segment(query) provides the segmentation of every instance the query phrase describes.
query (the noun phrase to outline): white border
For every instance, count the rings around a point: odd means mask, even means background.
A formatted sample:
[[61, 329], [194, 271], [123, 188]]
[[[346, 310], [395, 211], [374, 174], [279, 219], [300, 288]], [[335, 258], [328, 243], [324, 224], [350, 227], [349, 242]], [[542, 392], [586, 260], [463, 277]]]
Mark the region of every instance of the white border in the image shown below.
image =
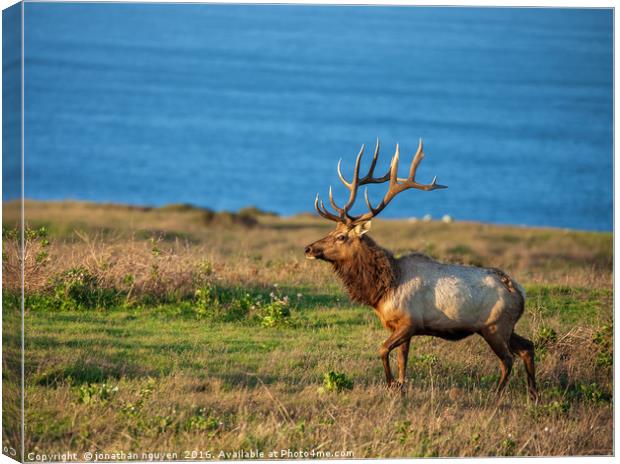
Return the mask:
[[[210, 0], [205, 1], [193, 0], [178, 1], [160, 0], [106, 1], [88, 0], [24, 0], [29, 3], [159, 3], [247, 4], [277, 4], [387, 6], [489, 7], [504, 8], [510, 7], [591, 8], [615, 8], [616, 1], [592, 0], [588, 2], [569, 0], [545, 0], [540, 2], [517, 0], [510, 1], [458, 0], [441, 1], [437, 0], [414, 1], [408, 0], [390, 0], [385, 2], [356, 0], [314, 0], [310, 1], [288, 0], [248, 0], [240, 1], [220, 0], [216, 1]], [[510, 464], [529, 459], [542, 463], [616, 462], [616, 457], [526, 457], [504, 458], [440, 458], [441, 462], [450, 463], [468, 462], [480, 460], [486, 463], [502, 463]], [[21, 190], [23, 199], [24, 191], [24, 87], [24, 4], [22, 4], [22, 84], [21, 93], [22, 119], [21, 123], [22, 143]], [[615, 89], [617, 37], [615, 33], [615, 10], [614, 13], [614, 77], [613, 110], [614, 132], [614, 231], [618, 229], [615, 182], [618, 166], [615, 162], [615, 134], [618, 127], [615, 115]], [[388, 462], [398, 464], [411, 463], [413, 459], [355, 459], [353, 460], [329, 460], [324, 462], [343, 464], [374, 462]], [[619, 334], [615, 310], [618, 306], [618, 297], [615, 291], [618, 281], [618, 269], [614, 258], [614, 356], [617, 352]], [[618, 423], [619, 413], [616, 403], [616, 397], [619, 374], [614, 362], [614, 425]], [[22, 315], [22, 393], [24, 389], [24, 320]], [[24, 394], [21, 398], [22, 412], [22, 463], [24, 458]], [[14, 0], [0, 0], [0, 5], [3, 10], [20, 2]], [[7, 456], [0, 454], [0, 464], [16, 462]], [[616, 443], [618, 443], [618, 430], [614, 427], [614, 452]], [[415, 461], [428, 462], [437, 461], [438, 459], [422, 458]], [[23, 245], [24, 209], [22, 204], [22, 247]], [[24, 276], [22, 271], [22, 314], [23, 316], [23, 282]], [[617, 237], [614, 232], [614, 255], [615, 254]], [[0, 136], [2, 133], [2, 118], [0, 110]], [[271, 463], [275, 461], [251, 461], [261, 463]], [[2, 25], [0, 20], [0, 38], [2, 35]], [[2, 52], [0, 48], [0, 63], [2, 58]], [[0, 190], [2, 186], [2, 180], [0, 175]], [[0, 93], [0, 106], [3, 100]], [[292, 462], [309, 462], [297, 460]], [[248, 461], [228, 461], [233, 462], [247, 462]], [[0, 208], [0, 221], [2, 216]], [[0, 66], [0, 78], [2, 73]]]

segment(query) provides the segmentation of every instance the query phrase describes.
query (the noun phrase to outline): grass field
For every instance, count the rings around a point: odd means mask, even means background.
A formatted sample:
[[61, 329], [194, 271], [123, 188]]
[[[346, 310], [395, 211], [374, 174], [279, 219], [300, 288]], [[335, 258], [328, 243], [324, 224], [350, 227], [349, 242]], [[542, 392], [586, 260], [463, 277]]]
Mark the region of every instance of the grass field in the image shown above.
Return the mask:
[[[154, 209], [70, 202], [60, 203], [27, 202], [28, 242], [26, 262], [26, 455], [67, 452], [138, 453], [178, 453], [172, 458], [230, 458], [259, 450], [266, 457], [299, 457], [296, 452], [314, 453], [314, 457], [372, 457], [612, 454], [613, 419], [612, 398], [612, 234], [498, 226], [459, 222], [373, 221], [372, 237], [398, 255], [416, 249], [441, 260], [502, 268], [527, 288], [527, 306], [517, 331], [536, 342], [540, 403], [534, 404], [527, 399], [523, 366], [518, 361], [505, 396], [497, 403], [493, 391], [500, 374], [495, 357], [479, 336], [454, 343], [428, 337], [413, 338], [407, 384], [403, 395], [386, 390], [377, 348], [388, 335], [371, 308], [352, 305], [327, 264], [304, 260], [303, 247], [327, 233], [332, 224], [309, 215], [285, 219], [251, 210], [224, 215], [182, 205]], [[10, 309], [16, 306], [16, 264], [13, 217], [7, 207], [4, 216], [3, 272], [6, 344], [13, 338]], [[4, 444], [15, 439], [5, 426]]]

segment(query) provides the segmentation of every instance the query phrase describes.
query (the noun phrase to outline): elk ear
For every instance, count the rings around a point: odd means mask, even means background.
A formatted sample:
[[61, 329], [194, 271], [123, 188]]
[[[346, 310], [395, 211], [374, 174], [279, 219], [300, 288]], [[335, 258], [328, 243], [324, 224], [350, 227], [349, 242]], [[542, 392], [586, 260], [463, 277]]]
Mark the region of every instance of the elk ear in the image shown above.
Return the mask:
[[356, 235], [361, 237], [369, 231], [371, 227], [371, 220], [364, 222], [357, 225], [355, 227], [353, 230]]

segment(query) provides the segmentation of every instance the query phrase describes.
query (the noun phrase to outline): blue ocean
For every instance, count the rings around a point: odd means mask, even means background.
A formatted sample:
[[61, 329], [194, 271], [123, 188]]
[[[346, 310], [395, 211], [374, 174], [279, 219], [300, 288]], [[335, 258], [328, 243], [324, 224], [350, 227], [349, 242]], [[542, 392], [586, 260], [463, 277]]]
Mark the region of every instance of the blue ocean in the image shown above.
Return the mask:
[[[608, 231], [613, 229], [613, 11], [609, 9], [451, 8], [357, 6], [25, 3], [25, 197], [36, 199], [73, 199], [158, 206], [173, 203], [189, 203], [218, 210], [232, 210], [251, 205], [285, 215], [311, 211], [316, 193], [326, 199], [329, 185], [334, 185], [336, 199], [343, 204], [347, 193], [338, 180], [335, 167], [341, 157], [344, 175], [350, 178], [360, 145], [365, 144], [367, 155], [362, 168], [368, 167], [377, 136], [382, 141], [378, 174], [385, 172], [398, 142], [401, 150], [401, 177], [406, 174], [420, 137], [424, 139], [426, 156], [418, 171], [419, 182], [429, 182], [434, 176], [449, 189], [431, 192], [411, 191], [399, 195], [381, 215], [388, 218], [450, 215], [457, 220]], [[373, 186], [369, 197], [378, 203], [386, 186]], [[16, 67], [19, 62], [4, 63], [5, 73]], [[362, 200], [355, 211], [365, 208]]]

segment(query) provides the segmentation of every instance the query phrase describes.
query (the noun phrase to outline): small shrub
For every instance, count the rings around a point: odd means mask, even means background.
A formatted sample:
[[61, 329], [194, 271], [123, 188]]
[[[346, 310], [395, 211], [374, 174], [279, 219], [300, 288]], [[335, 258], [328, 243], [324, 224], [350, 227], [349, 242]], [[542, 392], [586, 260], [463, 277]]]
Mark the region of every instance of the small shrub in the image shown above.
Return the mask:
[[240, 320], [248, 316], [250, 310], [255, 304], [250, 294], [247, 292], [237, 296], [230, 301], [226, 315], [226, 320], [231, 321]]
[[505, 456], [513, 456], [515, 452], [516, 448], [516, 442], [510, 437], [508, 437], [500, 442], [499, 447], [499, 454]]
[[127, 273], [129, 274], [124, 275], [122, 281], [124, 286], [131, 287], [134, 285], [135, 281], [135, 277], [133, 274]]
[[596, 403], [594, 404], [609, 402], [611, 401], [611, 395], [606, 392], [596, 383], [589, 384], [579, 384], [579, 394], [584, 401], [591, 403]]
[[593, 338], [593, 341], [597, 346], [599, 350], [596, 357], [596, 363], [599, 367], [608, 368], [613, 366], [613, 326], [611, 322], [600, 327], [595, 334]]
[[353, 388], [353, 381], [347, 378], [346, 374], [333, 371], [328, 371], [330, 372], [325, 373], [323, 379], [323, 388], [325, 391], [336, 392], [340, 392], [344, 390], [349, 390]]
[[118, 386], [112, 386], [103, 382], [102, 384], [90, 384], [82, 385], [77, 388], [78, 401], [84, 404], [91, 404], [96, 402], [105, 403], [111, 400], [114, 395], [118, 392]]
[[[200, 408], [192, 414], [183, 424], [182, 428], [188, 431], [211, 432], [217, 431], [222, 425], [222, 423], [219, 419], [208, 414], [205, 408]], [[211, 437], [214, 434], [210, 434]]]
[[208, 285], [197, 289], [196, 290], [194, 295], [195, 299], [195, 309], [196, 315], [200, 318], [214, 318], [215, 313], [219, 313], [220, 304], [214, 289]]
[[145, 386], [141, 388], [138, 394], [138, 399], [135, 401], [126, 403], [121, 407], [120, 412], [128, 417], [135, 418], [139, 417], [143, 407], [145, 403], [152, 394], [155, 388], [156, 383], [154, 379], [149, 378]]
[[256, 306], [250, 294], [246, 292], [240, 293], [240, 291], [220, 289], [212, 285], [206, 285], [196, 289], [194, 301], [195, 302], [194, 313], [198, 318], [216, 321], [228, 322], [241, 320], [247, 317], [251, 308]]
[[194, 280], [201, 283], [205, 282], [209, 278], [213, 275], [213, 267], [212, 263], [208, 260], [202, 260], [195, 265], [194, 274]]
[[543, 416], [557, 416], [565, 414], [570, 410], [571, 404], [568, 399], [561, 399], [552, 401], [547, 404], [532, 404], [529, 406], [527, 411], [530, 416], [535, 419], [538, 419]]
[[261, 325], [264, 327], [273, 327], [283, 325], [288, 325], [290, 322], [290, 318], [291, 314], [289, 306], [289, 300], [287, 296], [281, 298], [272, 293], [270, 302], [262, 306], [259, 317], [261, 321]]
[[404, 444], [409, 436], [411, 429], [411, 421], [407, 420], [404, 421], [396, 424], [396, 432], [398, 439], [399, 443]]
[[470, 443], [474, 449], [474, 451], [478, 451], [480, 448], [480, 441], [481, 437], [480, 433], [476, 432], [475, 432], [471, 435], [470, 439]]
[[30, 309], [41, 310], [82, 310], [111, 307], [117, 305], [120, 301], [121, 293], [112, 288], [101, 288], [98, 278], [84, 267], [77, 267], [68, 269], [52, 278], [47, 291], [39, 293], [27, 295], [27, 304]]
[[428, 368], [429, 367], [435, 366], [439, 364], [439, 358], [434, 354], [422, 354], [420, 355], [414, 355], [412, 358], [412, 364], [416, 366]]
[[601, 351], [597, 354], [596, 358], [596, 362], [597, 366], [604, 368], [609, 368], [613, 366], [613, 355], [611, 351]]
[[541, 326], [539, 329], [535, 339], [535, 344], [537, 348], [545, 347], [557, 340], [557, 335], [556, 331], [552, 328], [547, 326]]
[[546, 412], [551, 415], [558, 414], [563, 414], [568, 412], [570, 408], [570, 402], [566, 400], [560, 401], [553, 401], [548, 404], [544, 406]]

